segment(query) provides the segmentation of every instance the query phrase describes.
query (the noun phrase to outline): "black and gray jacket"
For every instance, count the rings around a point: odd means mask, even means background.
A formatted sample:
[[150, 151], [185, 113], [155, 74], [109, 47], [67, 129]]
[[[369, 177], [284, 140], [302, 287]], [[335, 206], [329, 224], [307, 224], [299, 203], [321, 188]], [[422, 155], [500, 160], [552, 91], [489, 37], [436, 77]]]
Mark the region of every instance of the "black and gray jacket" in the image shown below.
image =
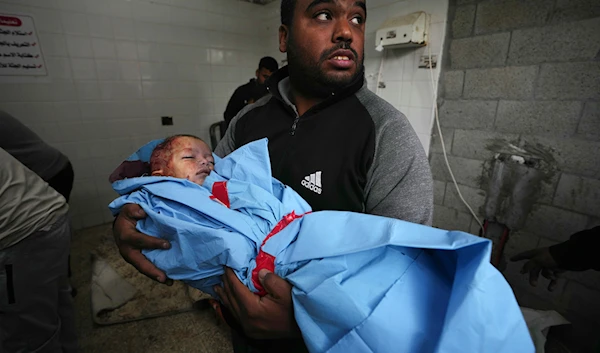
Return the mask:
[[286, 66], [275, 73], [268, 82], [271, 94], [244, 108], [232, 121], [223, 139], [214, 152], [222, 157], [245, 144], [265, 137], [269, 138], [269, 150], [273, 176], [299, 193], [315, 210], [339, 210], [360, 212], [396, 218], [412, 222], [430, 225], [432, 220], [433, 200], [432, 176], [426, 156], [418, 138], [405, 116], [365, 87], [363, 76], [300, 116], [290, 98], [290, 83]]

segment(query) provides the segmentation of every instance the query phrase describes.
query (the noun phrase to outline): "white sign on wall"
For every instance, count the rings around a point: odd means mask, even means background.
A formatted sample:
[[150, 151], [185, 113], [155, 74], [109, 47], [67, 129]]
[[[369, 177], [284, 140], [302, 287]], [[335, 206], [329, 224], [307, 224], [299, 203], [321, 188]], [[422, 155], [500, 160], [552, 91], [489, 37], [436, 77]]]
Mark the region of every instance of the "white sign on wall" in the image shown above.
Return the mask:
[[36, 32], [32, 16], [5, 14], [0, 13], [0, 75], [38, 76], [47, 75], [45, 63], [42, 55], [41, 48]]

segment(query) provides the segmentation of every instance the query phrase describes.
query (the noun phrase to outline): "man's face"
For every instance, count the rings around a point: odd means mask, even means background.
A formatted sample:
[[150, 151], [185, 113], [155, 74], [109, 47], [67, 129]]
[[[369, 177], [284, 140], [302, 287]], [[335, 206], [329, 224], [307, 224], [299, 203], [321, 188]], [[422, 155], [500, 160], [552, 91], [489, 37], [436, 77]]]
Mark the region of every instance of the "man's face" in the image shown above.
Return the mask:
[[364, 38], [366, 15], [366, 4], [364, 0], [297, 0], [292, 21], [291, 28], [282, 25], [280, 29], [280, 50], [288, 54], [289, 71], [292, 82], [296, 89], [303, 90], [307, 93], [326, 95], [345, 86], [362, 74], [364, 57]]
[[265, 68], [260, 68], [256, 71], [257, 83], [261, 85], [265, 84], [266, 80], [272, 75], [272, 71], [269, 70]]
[[163, 175], [178, 178], [186, 179], [199, 185], [203, 184], [205, 179], [214, 168], [214, 160], [210, 149], [208, 145], [202, 141], [191, 137], [178, 137], [172, 144], [170, 149], [171, 153], [169, 161], [166, 170], [162, 171]]

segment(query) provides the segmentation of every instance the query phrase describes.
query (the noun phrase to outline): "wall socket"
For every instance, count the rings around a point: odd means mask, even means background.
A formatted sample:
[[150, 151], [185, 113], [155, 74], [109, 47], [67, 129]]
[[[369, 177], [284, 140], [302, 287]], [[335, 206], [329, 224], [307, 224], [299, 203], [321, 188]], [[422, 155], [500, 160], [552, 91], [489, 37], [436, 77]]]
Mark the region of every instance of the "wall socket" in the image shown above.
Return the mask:
[[162, 115], [161, 120], [163, 126], [169, 125], [173, 125], [173, 117], [171, 116], [163, 116]]
[[421, 68], [425, 68], [427, 69], [432, 68], [436, 68], [437, 64], [437, 55], [431, 55], [431, 64], [430, 64], [428, 55], [424, 55], [420, 57], [420, 59], [418, 67]]

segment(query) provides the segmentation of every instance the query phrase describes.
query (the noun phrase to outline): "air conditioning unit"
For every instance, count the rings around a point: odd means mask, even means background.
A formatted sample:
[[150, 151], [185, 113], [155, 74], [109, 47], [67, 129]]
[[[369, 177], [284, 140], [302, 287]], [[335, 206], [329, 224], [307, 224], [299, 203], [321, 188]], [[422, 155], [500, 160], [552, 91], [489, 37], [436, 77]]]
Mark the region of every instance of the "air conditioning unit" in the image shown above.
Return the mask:
[[429, 20], [428, 15], [424, 12], [417, 12], [412, 14], [388, 19], [384, 23], [376, 33], [376, 40], [377, 50], [402, 48], [417, 47], [427, 45], [429, 26]]

